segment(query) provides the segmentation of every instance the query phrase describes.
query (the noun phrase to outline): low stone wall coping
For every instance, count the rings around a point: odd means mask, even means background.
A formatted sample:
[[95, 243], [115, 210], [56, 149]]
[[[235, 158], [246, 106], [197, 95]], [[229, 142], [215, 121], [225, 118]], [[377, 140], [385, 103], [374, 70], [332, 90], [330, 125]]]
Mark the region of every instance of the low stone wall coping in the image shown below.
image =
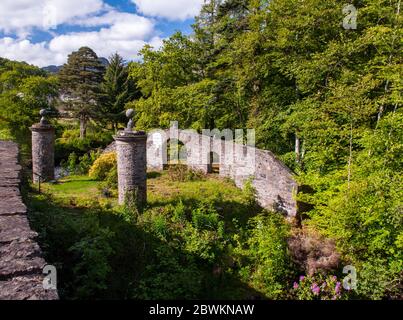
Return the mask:
[[18, 145], [12, 142], [0, 141], [0, 300], [54, 300], [58, 299], [58, 294], [56, 290], [45, 290], [43, 287], [44, 276], [42, 271], [46, 264], [39, 246], [35, 240], [37, 233], [31, 230], [27, 215], [27, 209], [22, 200], [19, 188], [20, 184], [20, 175], [21, 167], [18, 163]]

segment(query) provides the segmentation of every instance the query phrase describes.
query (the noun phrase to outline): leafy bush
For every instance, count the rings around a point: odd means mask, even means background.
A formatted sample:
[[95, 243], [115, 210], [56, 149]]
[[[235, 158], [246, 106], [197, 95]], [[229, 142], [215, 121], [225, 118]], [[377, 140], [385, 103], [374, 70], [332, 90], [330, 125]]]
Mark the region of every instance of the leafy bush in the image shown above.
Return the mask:
[[71, 153], [66, 161], [62, 160], [60, 164], [62, 168], [72, 175], [77, 174], [88, 174], [91, 167], [100, 155], [100, 150], [93, 150], [87, 153], [80, 157], [74, 152]]
[[96, 295], [96, 293], [108, 289], [107, 282], [109, 275], [112, 270], [109, 262], [109, 258], [113, 253], [114, 251], [110, 244], [110, 241], [114, 236], [113, 232], [106, 228], [101, 228], [94, 234], [89, 234], [78, 241], [69, 249], [79, 262], [74, 266], [73, 271], [76, 276], [73, 283], [77, 286], [76, 296], [84, 298], [90, 295]]
[[55, 150], [56, 163], [60, 163], [62, 160], [66, 160], [70, 154], [74, 152], [79, 156], [82, 156], [86, 153], [93, 149], [104, 148], [113, 141], [112, 134], [107, 131], [93, 129], [89, 131], [86, 138], [80, 140], [79, 133], [79, 129], [66, 129], [62, 128], [62, 134], [60, 138], [56, 139]]
[[199, 230], [214, 230], [218, 231], [218, 230], [223, 228], [223, 223], [220, 219], [219, 215], [211, 205], [212, 204], [207, 204], [203, 203], [200, 207], [197, 208], [192, 211], [192, 222], [194, 227]]
[[294, 282], [291, 292], [294, 299], [303, 300], [339, 300], [346, 299], [348, 293], [343, 289], [342, 282], [337, 279], [337, 276], [331, 275], [327, 277], [321, 274], [317, 274], [314, 276], [300, 276], [298, 282]]
[[403, 255], [401, 239], [403, 232], [402, 200], [403, 196], [401, 168], [402, 164], [402, 157], [403, 117], [401, 113], [385, 116], [379, 123], [376, 131], [369, 130], [363, 134], [359, 142], [363, 150], [355, 153], [353, 162], [350, 169], [351, 173], [350, 180], [347, 176], [348, 167], [335, 171], [324, 176], [313, 174], [305, 177], [314, 188], [315, 192], [311, 194], [302, 194], [298, 197], [306, 199], [316, 207], [309, 214], [311, 219], [304, 222], [320, 232], [326, 237], [335, 240], [337, 248], [344, 260], [357, 269], [358, 279], [356, 294], [361, 298], [368, 299], [379, 299], [399, 296], [403, 267]]
[[253, 176], [246, 181], [246, 182], [243, 189], [244, 196], [247, 204], [249, 206], [252, 208], [257, 208], [258, 206], [258, 204], [256, 198], [256, 190], [253, 185]]
[[178, 165], [170, 165], [168, 170], [168, 174], [171, 180], [174, 181], [184, 182], [191, 181], [202, 180], [205, 176], [201, 171], [197, 171], [190, 168], [186, 165], [180, 164], [176, 164]]
[[110, 259], [118, 248], [113, 244], [112, 240], [116, 235], [106, 226], [101, 221], [100, 211], [95, 207], [88, 211], [81, 211], [81, 215], [75, 215], [70, 211], [56, 205], [53, 200], [42, 195], [30, 200], [31, 216], [31, 222], [40, 235], [39, 240], [48, 260], [57, 267], [61, 279], [59, 293], [62, 298], [66, 296], [73, 299], [80, 299], [102, 297], [107, 293], [109, 278], [112, 273]]
[[100, 150], [96, 150], [94, 151], [89, 151], [91, 152], [85, 154], [81, 157], [79, 159], [78, 169], [80, 174], [88, 174], [90, 169], [94, 163], [99, 157], [101, 155], [101, 151]]
[[237, 258], [239, 266], [239, 273], [242, 279], [257, 291], [261, 292], [268, 298], [273, 299], [284, 298], [288, 290], [287, 283], [293, 277], [295, 268], [289, 255], [286, 240], [289, 235], [289, 226], [279, 214], [266, 212], [255, 217], [249, 221], [248, 228], [240, 233], [233, 236], [235, 243], [234, 252]]
[[182, 254], [169, 246], [159, 245], [152, 249], [155, 256], [152, 261], [148, 264], [143, 275], [139, 282], [139, 284], [133, 293], [133, 298], [138, 299], [192, 299], [196, 299], [203, 294], [203, 284], [201, 280], [203, 277], [203, 273], [195, 260], [188, 256]]
[[112, 175], [113, 175], [112, 171], [117, 167], [117, 160], [116, 153], [112, 152], [111, 153], [107, 153], [100, 156], [94, 163], [91, 167], [89, 171], [89, 175], [92, 179], [101, 181], [105, 180]]

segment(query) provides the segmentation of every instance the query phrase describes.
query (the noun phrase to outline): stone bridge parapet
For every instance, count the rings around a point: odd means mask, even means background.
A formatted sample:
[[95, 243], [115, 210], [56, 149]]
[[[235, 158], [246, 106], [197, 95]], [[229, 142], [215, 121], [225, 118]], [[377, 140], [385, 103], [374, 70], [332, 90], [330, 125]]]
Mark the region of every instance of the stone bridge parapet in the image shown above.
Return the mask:
[[0, 141], [0, 300], [51, 300], [58, 299], [58, 295], [56, 290], [45, 290], [43, 284], [45, 277], [42, 273], [46, 263], [42, 256], [41, 249], [34, 239], [38, 236], [30, 227], [27, 215], [27, 209], [22, 200], [20, 192], [20, 177], [21, 167], [18, 163], [18, 145], [12, 142]]

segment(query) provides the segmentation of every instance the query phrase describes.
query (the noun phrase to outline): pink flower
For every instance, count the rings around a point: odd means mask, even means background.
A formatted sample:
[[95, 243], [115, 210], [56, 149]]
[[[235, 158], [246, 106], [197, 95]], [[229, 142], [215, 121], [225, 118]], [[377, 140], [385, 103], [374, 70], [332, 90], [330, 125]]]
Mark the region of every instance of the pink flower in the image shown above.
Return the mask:
[[316, 295], [318, 295], [320, 292], [320, 288], [315, 282], [311, 287], [312, 292]]
[[305, 278], [302, 274], [299, 278], [300, 283], [301, 282], [304, 281]]
[[299, 286], [297, 282], [294, 282], [293, 287], [294, 289], [298, 289]]
[[339, 294], [340, 292], [341, 287], [341, 283], [339, 282], [337, 282], [335, 289], [336, 294]]

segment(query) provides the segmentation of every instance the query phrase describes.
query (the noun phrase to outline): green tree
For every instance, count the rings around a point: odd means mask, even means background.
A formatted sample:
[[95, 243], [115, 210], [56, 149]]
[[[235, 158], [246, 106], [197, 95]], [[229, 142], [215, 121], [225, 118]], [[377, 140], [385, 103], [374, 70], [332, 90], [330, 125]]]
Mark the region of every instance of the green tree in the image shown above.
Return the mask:
[[63, 94], [63, 103], [67, 109], [71, 110], [76, 118], [80, 120], [80, 139], [86, 137], [87, 124], [90, 119], [98, 117], [97, 108], [99, 107], [102, 95], [101, 86], [105, 68], [94, 51], [87, 47], [83, 47], [69, 55], [67, 63], [62, 68], [58, 74]]
[[114, 130], [116, 130], [119, 123], [125, 122], [124, 112], [126, 103], [134, 99], [139, 97], [139, 93], [132, 79], [129, 77], [128, 68], [123, 59], [119, 54], [116, 53], [110, 57], [108, 66], [105, 73], [102, 85], [103, 98], [100, 110], [102, 114], [101, 120], [106, 119], [112, 123]]
[[29, 127], [39, 119], [39, 109], [54, 109], [54, 101], [58, 94], [57, 79], [49, 76], [42, 70], [34, 66], [29, 65], [23, 62], [16, 62], [0, 58], [0, 126], [6, 127], [14, 133], [18, 131], [27, 132]]

